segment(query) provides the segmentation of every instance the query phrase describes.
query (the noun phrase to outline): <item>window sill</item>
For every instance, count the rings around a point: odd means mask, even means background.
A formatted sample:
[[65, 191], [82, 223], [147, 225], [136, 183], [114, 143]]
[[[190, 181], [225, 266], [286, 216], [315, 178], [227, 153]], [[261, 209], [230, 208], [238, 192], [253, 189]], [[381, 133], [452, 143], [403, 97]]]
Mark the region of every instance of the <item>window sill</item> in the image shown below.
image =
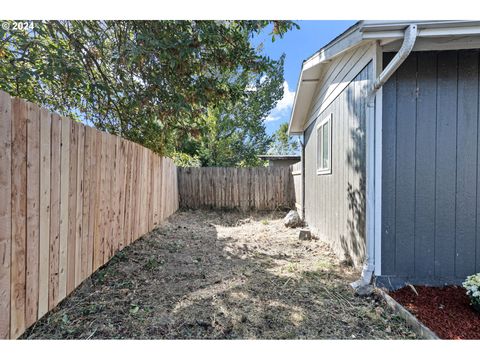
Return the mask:
[[323, 169], [321, 170], [317, 170], [317, 175], [328, 175], [332, 173], [331, 169]]

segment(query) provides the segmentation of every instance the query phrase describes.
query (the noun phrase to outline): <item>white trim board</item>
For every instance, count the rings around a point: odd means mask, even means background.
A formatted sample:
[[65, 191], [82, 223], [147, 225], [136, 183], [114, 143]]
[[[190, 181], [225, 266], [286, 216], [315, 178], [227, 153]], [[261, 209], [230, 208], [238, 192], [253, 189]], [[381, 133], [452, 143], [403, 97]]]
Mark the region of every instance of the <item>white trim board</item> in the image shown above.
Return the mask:
[[[473, 26], [452, 27], [434, 28], [429, 28], [419, 29], [418, 36], [420, 38], [452, 37], [465, 36], [471, 36], [480, 35], [480, 28], [477, 24]], [[404, 30], [402, 29], [400, 30], [388, 30], [380, 31], [364, 32], [362, 38], [363, 39], [403, 39], [404, 34]]]
[[[418, 38], [416, 41], [412, 51], [432, 51], [469, 49], [480, 48], [480, 34], [479, 36], [451, 37], [425, 38]], [[388, 43], [384, 43], [383, 50], [385, 52], [394, 52], [398, 51], [401, 46], [403, 40], [395, 40]]]
[[[332, 126], [332, 122], [333, 114], [331, 113], [325, 117], [316, 127], [316, 168], [317, 166], [316, 173], [318, 175], [327, 175], [332, 173], [332, 133], [333, 131]], [[319, 146], [319, 141], [323, 141], [323, 132], [321, 138], [319, 135], [319, 129], [323, 127], [328, 123], [328, 156], [329, 154], [328, 161], [328, 167], [324, 168], [319, 168], [319, 162], [323, 161], [323, 142]], [[325, 131], [325, 129], [321, 130]]]
[[[382, 130], [383, 120], [382, 116], [383, 106], [383, 96], [382, 87], [376, 92], [375, 101], [374, 132], [374, 167], [373, 171], [374, 181], [374, 221], [374, 232], [373, 236], [374, 246], [374, 252], [375, 268], [374, 273], [376, 276], [380, 276], [382, 263], [381, 264], [382, 228], [382, 153], [383, 149], [382, 138]], [[382, 72], [383, 66], [383, 54], [381, 46], [377, 46], [374, 67], [374, 76], [376, 77]]]

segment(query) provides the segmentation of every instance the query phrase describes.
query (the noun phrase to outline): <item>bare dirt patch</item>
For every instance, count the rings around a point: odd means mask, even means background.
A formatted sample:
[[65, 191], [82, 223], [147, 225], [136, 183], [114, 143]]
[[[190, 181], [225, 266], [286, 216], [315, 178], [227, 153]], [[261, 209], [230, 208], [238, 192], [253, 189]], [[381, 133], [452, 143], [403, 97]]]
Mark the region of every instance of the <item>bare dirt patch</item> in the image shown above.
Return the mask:
[[238, 212], [184, 211], [174, 215], [164, 224], [119, 253], [107, 264], [88, 279], [55, 309], [26, 332], [23, 338], [36, 339], [123, 339], [127, 338], [158, 339], [226, 339], [245, 338], [288, 339], [299, 338], [320, 339], [383, 339], [416, 338], [402, 320], [372, 297], [362, 298], [355, 296], [348, 284], [360, 275], [352, 268], [342, 265], [320, 240], [298, 240], [298, 230], [285, 228], [282, 222], [284, 212], [243, 214]]

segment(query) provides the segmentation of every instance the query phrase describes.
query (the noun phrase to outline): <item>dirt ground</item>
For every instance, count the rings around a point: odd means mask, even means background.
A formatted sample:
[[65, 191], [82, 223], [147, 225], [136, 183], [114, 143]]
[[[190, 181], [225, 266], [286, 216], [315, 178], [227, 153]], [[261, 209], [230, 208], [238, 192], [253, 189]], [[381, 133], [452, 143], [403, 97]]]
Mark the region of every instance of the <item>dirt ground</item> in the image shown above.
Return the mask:
[[378, 300], [370, 297], [362, 298], [355, 296], [348, 284], [360, 275], [338, 261], [325, 244], [318, 240], [298, 240], [298, 229], [286, 229], [282, 221], [284, 212], [243, 214], [238, 212], [184, 211], [175, 214], [167, 222], [119, 253], [107, 264], [88, 279], [56, 308], [28, 330], [23, 337], [30, 339], [268, 339], [396, 339], [416, 338], [414, 334]]

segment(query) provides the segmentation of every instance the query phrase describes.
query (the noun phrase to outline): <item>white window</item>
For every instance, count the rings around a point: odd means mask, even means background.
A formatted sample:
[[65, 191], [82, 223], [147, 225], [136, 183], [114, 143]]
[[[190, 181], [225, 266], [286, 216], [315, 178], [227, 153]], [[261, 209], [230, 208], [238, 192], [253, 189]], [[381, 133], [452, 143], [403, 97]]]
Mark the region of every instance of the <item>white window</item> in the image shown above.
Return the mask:
[[326, 174], [331, 174], [332, 171], [331, 166], [331, 162], [332, 156], [331, 152], [332, 148], [332, 114], [329, 114], [326, 118], [321, 121], [317, 126], [317, 175]]

